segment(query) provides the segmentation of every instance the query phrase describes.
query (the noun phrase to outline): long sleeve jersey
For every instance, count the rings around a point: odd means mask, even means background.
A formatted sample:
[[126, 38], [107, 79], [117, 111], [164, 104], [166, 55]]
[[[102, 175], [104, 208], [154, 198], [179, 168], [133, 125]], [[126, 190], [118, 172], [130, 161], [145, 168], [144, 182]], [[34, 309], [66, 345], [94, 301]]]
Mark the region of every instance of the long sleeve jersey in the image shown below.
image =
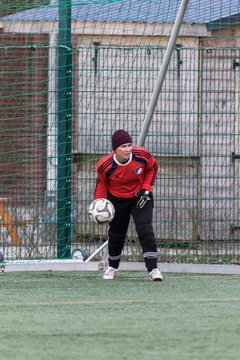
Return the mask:
[[115, 153], [113, 152], [99, 160], [97, 167], [97, 177], [94, 199], [105, 198], [108, 191], [114, 196], [121, 198], [131, 198], [136, 197], [136, 193], [141, 189], [145, 189], [151, 192], [152, 191], [152, 187], [156, 179], [158, 169], [158, 165], [155, 159], [147, 149], [137, 146], [132, 148], [132, 153], [128, 161], [123, 164], [117, 161]]

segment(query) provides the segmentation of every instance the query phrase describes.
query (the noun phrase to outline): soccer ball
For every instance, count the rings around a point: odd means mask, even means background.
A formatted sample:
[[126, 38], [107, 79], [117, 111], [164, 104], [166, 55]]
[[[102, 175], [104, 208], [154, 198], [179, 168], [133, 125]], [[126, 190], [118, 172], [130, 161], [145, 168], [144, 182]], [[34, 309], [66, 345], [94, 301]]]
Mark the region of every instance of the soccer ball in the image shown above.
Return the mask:
[[102, 224], [110, 222], [114, 217], [115, 213], [115, 209], [113, 205], [108, 199], [104, 198], [100, 198], [95, 200], [90, 204], [88, 211], [89, 214], [91, 219], [97, 224]]

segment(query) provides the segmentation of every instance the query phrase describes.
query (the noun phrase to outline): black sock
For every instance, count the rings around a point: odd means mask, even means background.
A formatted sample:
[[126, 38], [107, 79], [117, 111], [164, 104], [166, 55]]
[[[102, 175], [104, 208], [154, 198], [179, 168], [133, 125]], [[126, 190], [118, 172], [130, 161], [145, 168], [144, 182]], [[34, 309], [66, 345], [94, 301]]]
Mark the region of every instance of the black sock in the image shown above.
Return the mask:
[[112, 260], [109, 259], [108, 263], [109, 261], [109, 266], [115, 268], [113, 269], [118, 269], [120, 261], [118, 260]]
[[152, 270], [157, 268], [157, 258], [145, 258], [144, 261], [145, 259], [145, 264], [148, 271], [149, 272], [153, 271]]

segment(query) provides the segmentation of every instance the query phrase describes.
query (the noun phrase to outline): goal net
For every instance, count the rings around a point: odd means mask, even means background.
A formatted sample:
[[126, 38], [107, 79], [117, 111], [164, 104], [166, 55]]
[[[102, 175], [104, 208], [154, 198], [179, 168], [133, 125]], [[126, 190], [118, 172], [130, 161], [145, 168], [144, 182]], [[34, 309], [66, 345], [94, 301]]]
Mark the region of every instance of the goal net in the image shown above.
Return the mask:
[[[71, 258], [78, 248], [82, 257], [87, 257], [107, 240], [107, 225], [99, 226], [90, 221], [87, 210], [93, 197], [98, 159], [111, 151], [111, 135], [116, 130], [122, 128], [130, 132], [135, 143], [137, 143], [149, 106], [181, 2], [180, 0], [58, 0], [16, 0], [12, 2], [2, 0], [0, 12], [0, 142], [0, 251], [6, 259], [44, 259]], [[159, 262], [236, 264], [240, 262], [239, 169], [240, 151], [239, 147], [240, 13], [239, 0], [189, 0], [145, 139], [145, 145], [159, 162], [159, 172], [154, 189], [155, 204], [153, 225], [158, 243]], [[125, 261], [140, 261], [142, 257], [134, 226], [131, 222], [123, 254]]]

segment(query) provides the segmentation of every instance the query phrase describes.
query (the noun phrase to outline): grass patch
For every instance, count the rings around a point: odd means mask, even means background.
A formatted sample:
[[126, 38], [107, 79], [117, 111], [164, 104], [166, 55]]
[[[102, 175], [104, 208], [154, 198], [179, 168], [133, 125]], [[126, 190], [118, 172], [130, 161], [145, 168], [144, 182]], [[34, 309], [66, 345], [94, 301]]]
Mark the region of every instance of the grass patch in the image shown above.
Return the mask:
[[147, 272], [120, 272], [114, 281], [102, 281], [102, 272], [66, 272], [4, 273], [0, 274], [1, 295], [0, 300], [1, 321], [0, 352], [2, 360], [40, 360], [44, 359], [59, 360], [73, 359], [96, 360], [111, 359], [128, 360], [136, 357], [140, 360], [157, 359], [176, 359], [180, 360], [195, 359], [240, 359], [239, 341], [240, 329], [239, 309], [240, 303], [240, 275], [216, 275], [166, 274], [162, 283], [148, 281]]

